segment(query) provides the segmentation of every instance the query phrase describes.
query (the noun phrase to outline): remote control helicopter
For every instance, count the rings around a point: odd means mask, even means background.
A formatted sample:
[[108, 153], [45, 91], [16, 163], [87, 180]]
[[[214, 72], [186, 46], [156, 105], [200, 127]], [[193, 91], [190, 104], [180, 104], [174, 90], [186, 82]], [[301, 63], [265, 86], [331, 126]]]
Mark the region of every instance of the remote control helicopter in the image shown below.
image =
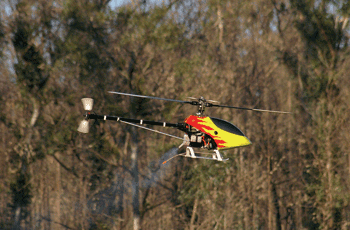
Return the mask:
[[[85, 112], [84, 117], [77, 130], [82, 133], [89, 133], [89, 120], [111, 120], [116, 121], [158, 133], [164, 135], [182, 140], [184, 142], [177, 148], [181, 149], [182, 145], [186, 147], [186, 151], [176, 155], [166, 161], [163, 162], [163, 164], [175, 157], [179, 156], [220, 161], [224, 161], [229, 160], [223, 158], [219, 150], [224, 150], [251, 145], [253, 143], [246, 137], [242, 131], [234, 125], [227, 121], [217, 118], [205, 116], [204, 113], [206, 107], [215, 107], [228, 108], [261, 112], [279, 113], [288, 114], [289, 112], [240, 107], [224, 105], [220, 105], [217, 101], [207, 100], [203, 97], [197, 98], [190, 97], [188, 101], [162, 98], [158, 97], [139, 95], [127, 93], [108, 91], [108, 93], [141, 98], [154, 99], [175, 102], [197, 106], [198, 109], [196, 115], [190, 115], [181, 123], [172, 123], [146, 120], [120, 117], [119, 116], [101, 115], [92, 112], [93, 104], [93, 98], [83, 98], [82, 101]], [[175, 128], [184, 132], [183, 138], [176, 136], [143, 126], [144, 125], [149, 125]], [[193, 149], [202, 149], [207, 150], [204, 152], [198, 152]], [[211, 157], [202, 156], [202, 154], [209, 154]]]

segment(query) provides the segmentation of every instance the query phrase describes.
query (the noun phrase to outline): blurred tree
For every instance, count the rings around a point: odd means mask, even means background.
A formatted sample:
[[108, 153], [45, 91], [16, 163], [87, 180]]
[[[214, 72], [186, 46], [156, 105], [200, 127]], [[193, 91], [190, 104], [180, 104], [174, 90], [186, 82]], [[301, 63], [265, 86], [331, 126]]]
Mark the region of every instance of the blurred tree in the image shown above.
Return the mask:
[[[0, 228], [57, 229], [197, 229], [308, 229], [321, 228], [346, 229], [350, 222], [348, 214], [350, 161], [348, 136], [349, 120], [347, 99], [350, 94], [348, 76], [348, 4], [335, 1], [280, 1], [252, 0], [241, 2], [221, 0], [174, 0], [155, 3], [137, 0], [111, 10], [107, 1], [40, 1], [25, 0], [0, 2], [0, 59], [0, 125], [1, 133], [0, 156], [2, 160], [0, 167]], [[208, 108], [205, 115], [220, 117], [237, 125], [254, 144], [249, 147], [226, 151], [230, 161], [224, 164], [183, 158], [178, 158], [164, 166], [154, 159], [164, 158], [175, 153], [167, 151], [181, 144], [167, 137], [112, 122], [92, 122], [89, 135], [77, 134], [76, 128], [82, 112], [80, 97], [94, 97], [96, 112], [152, 120], [182, 122], [195, 108], [162, 101], [137, 99], [106, 94], [110, 90], [186, 100], [188, 96], [203, 96], [229, 105], [294, 111], [292, 116], [277, 115]], [[163, 131], [179, 136], [184, 135], [177, 130], [167, 129]]]
[[285, 51], [283, 59], [293, 74], [293, 76], [298, 78], [300, 89], [299, 95], [302, 114], [304, 118], [303, 122], [304, 126], [309, 126], [307, 132], [309, 145], [304, 172], [306, 194], [309, 198], [305, 205], [305, 210], [308, 216], [304, 218], [304, 225], [328, 229], [341, 228], [343, 220], [341, 204], [348, 199], [336, 191], [344, 190], [340, 184], [341, 178], [338, 174], [345, 165], [340, 163], [343, 157], [338, 144], [339, 132], [345, 120], [344, 107], [340, 93], [339, 80], [344, 76], [338, 75], [344, 67], [344, 55], [348, 47], [348, 36], [346, 30], [348, 20], [339, 19], [341, 15], [336, 15], [335, 11], [343, 12], [346, 5], [340, 2], [320, 1], [322, 2], [309, 1], [303, 2], [291, 1], [291, 8], [296, 14], [294, 24], [301, 36], [302, 55]]

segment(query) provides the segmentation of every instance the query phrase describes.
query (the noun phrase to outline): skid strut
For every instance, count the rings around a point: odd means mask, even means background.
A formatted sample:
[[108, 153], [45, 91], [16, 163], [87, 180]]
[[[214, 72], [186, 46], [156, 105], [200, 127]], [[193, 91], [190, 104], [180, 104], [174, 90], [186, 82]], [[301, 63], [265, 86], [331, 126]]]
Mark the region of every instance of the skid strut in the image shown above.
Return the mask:
[[215, 149], [213, 154], [212, 157], [207, 157], [197, 156], [194, 151], [192, 147], [187, 147], [186, 149], [186, 153], [182, 156], [193, 158], [205, 159], [212, 160], [221, 161], [225, 161], [229, 159], [227, 158], [228, 159], [223, 159], [221, 154], [220, 153], [217, 149]]
[[198, 157], [196, 156], [192, 147], [188, 147], [187, 146], [186, 151], [185, 157], [196, 158]]
[[214, 150], [213, 159], [214, 159], [218, 161], [225, 161], [229, 159], [227, 158], [228, 159], [223, 159], [221, 154], [220, 153], [217, 149]]

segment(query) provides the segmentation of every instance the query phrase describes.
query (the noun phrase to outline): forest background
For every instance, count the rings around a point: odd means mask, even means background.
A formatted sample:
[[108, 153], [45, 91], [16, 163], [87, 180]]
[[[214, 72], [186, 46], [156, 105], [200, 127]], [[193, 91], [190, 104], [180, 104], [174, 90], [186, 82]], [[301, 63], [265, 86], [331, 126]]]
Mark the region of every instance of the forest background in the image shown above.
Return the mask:
[[[240, 1], [218, 0], [201, 0], [133, 1], [111, 9], [108, 0], [2, 0], [0, 6], [0, 229], [293, 229], [350, 229], [350, 123], [349, 118], [350, 74], [349, 24], [350, 2], [338, 0], [248, 0]], [[158, 165], [161, 160], [173, 155], [181, 142], [175, 139], [113, 122], [93, 123], [89, 134], [80, 134], [76, 130], [83, 113], [81, 97], [95, 98], [94, 110], [99, 113], [177, 123], [196, 112], [195, 108], [164, 101], [135, 99], [107, 94], [110, 90], [183, 100], [191, 96], [215, 100], [227, 105], [266, 109], [292, 111], [291, 115], [280, 115], [209, 107], [205, 114], [227, 120], [238, 126], [252, 142], [251, 146], [227, 151], [223, 153], [231, 160], [224, 163], [183, 158], [177, 158], [164, 165]], [[158, 128], [178, 136], [183, 135], [176, 130]]]

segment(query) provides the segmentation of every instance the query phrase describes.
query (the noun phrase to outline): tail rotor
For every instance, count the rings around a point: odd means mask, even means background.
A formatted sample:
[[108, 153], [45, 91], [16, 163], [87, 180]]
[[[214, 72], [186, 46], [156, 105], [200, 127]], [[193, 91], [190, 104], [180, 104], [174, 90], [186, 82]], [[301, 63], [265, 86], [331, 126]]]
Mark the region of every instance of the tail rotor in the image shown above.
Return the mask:
[[89, 123], [87, 117], [87, 113], [90, 111], [92, 111], [93, 105], [93, 99], [91, 98], [81, 98], [84, 109], [87, 112], [84, 115], [85, 119], [83, 119], [80, 123], [78, 128], [77, 131], [83, 133], [88, 133], [89, 131]]

